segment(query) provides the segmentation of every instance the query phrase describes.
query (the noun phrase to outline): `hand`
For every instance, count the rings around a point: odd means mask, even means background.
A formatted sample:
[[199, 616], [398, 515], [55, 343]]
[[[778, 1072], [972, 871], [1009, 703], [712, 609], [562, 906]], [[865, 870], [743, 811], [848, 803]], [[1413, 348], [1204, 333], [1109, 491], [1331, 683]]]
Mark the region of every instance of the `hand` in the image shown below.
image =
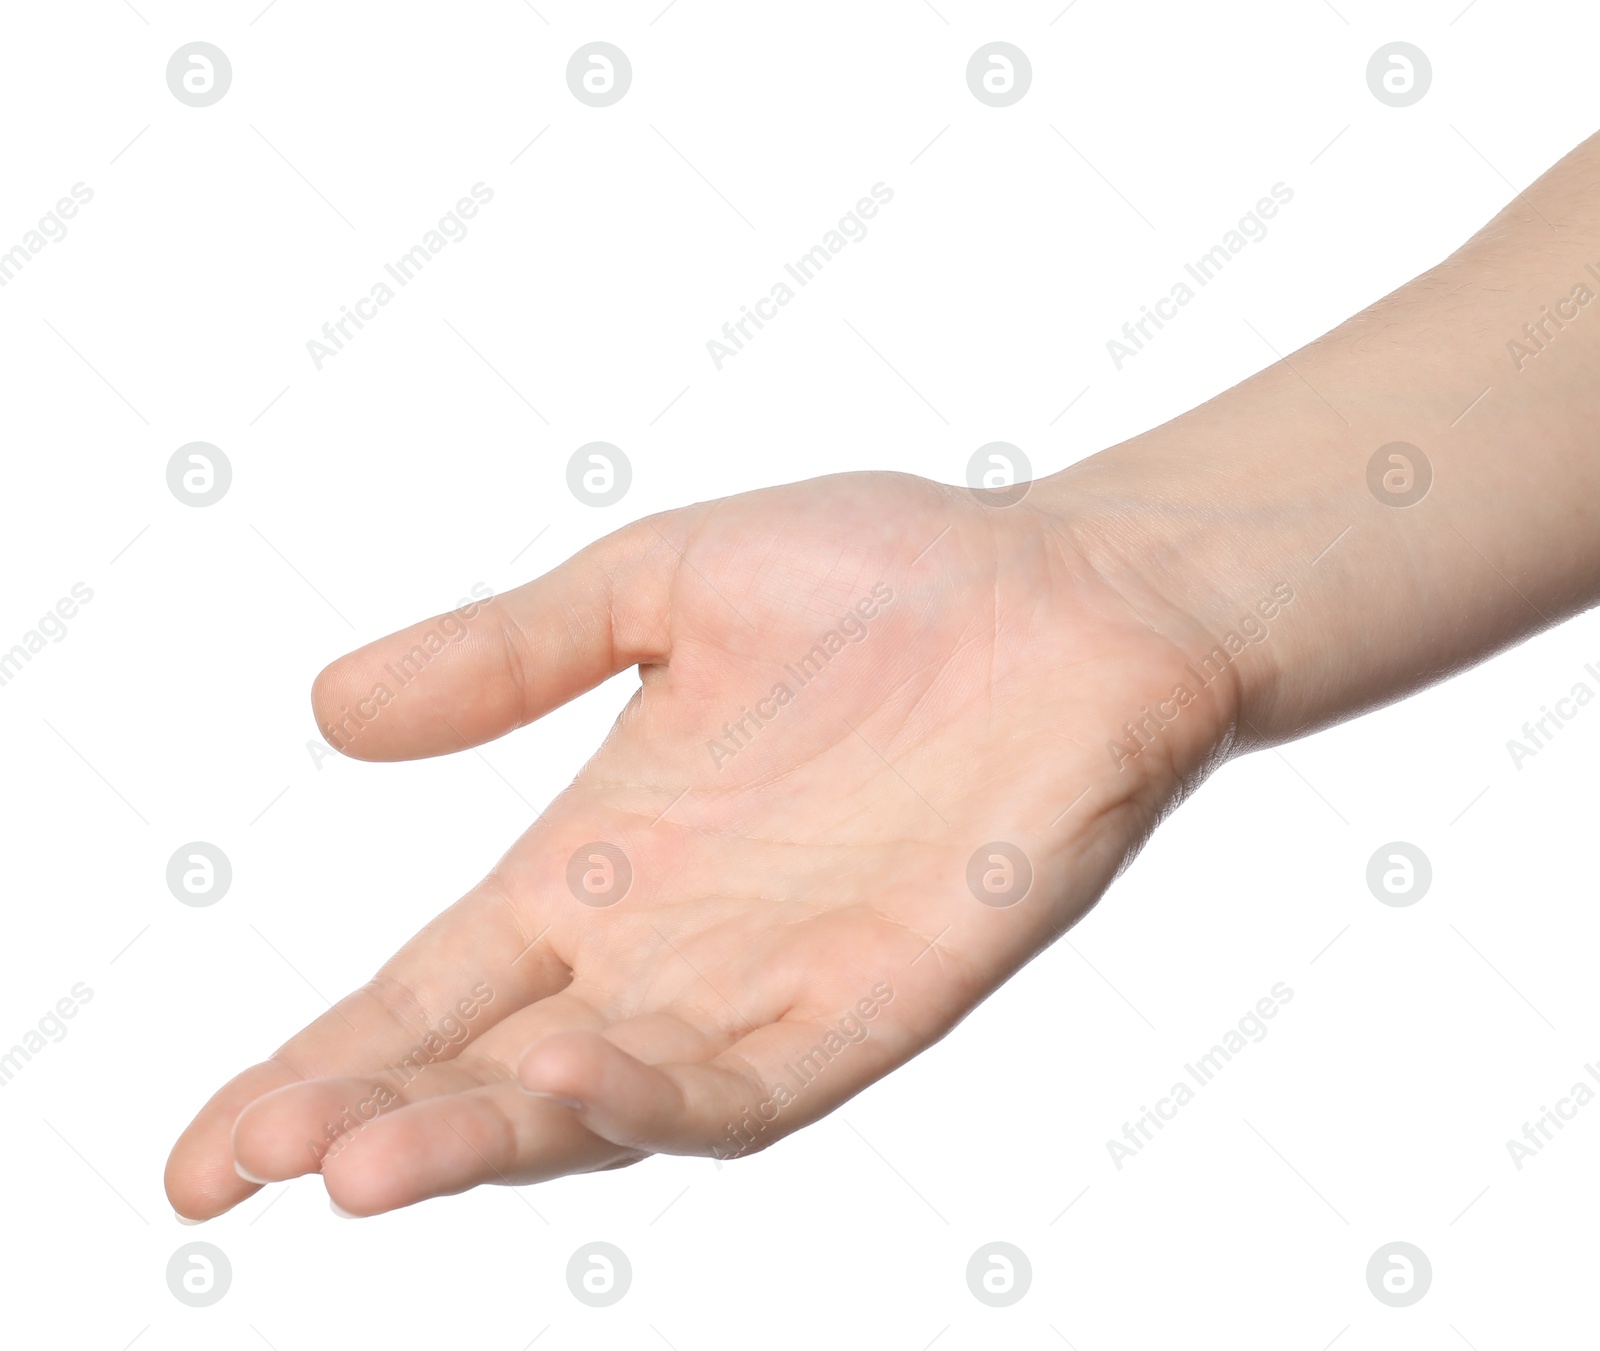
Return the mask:
[[[267, 1182], [321, 1170], [335, 1206], [365, 1216], [488, 1182], [521, 1183], [631, 1163], [652, 1152], [733, 1156], [764, 1147], [829, 1111], [930, 1044], [1084, 913], [1178, 795], [1229, 739], [1237, 698], [1232, 678], [1212, 683], [1144, 751], [1118, 759], [1106, 746], [1186, 678], [1184, 647], [1149, 627], [1159, 599], [1107, 581], [1087, 560], [1102, 540], [1042, 485], [1010, 508], [909, 476], [858, 473], [764, 491], [642, 520], [602, 540], [547, 576], [484, 605], [395, 698], [358, 728], [344, 713], [448, 615], [362, 648], [326, 669], [314, 685], [315, 712], [328, 738], [361, 759], [441, 755], [522, 727], [627, 665], [638, 664], [642, 683], [594, 759], [479, 885], [404, 947], [369, 983], [212, 1097], [172, 1150], [165, 1183], [178, 1213], [216, 1216]], [[1022, 852], [983, 851], [969, 887], [969, 859], [996, 840]]]

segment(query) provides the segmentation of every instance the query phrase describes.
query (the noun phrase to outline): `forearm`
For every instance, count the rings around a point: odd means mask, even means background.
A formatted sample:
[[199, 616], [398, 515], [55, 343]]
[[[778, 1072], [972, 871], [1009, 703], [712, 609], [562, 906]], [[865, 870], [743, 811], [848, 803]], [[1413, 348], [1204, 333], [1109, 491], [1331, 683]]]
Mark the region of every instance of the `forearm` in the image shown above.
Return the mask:
[[[1215, 635], [1285, 581], [1296, 598], [1238, 658], [1241, 744], [1285, 739], [1403, 695], [1600, 601], [1600, 136], [1571, 153], [1452, 257], [1330, 333], [1196, 410], [1090, 459], [1039, 485], [1042, 497], [1091, 520], [1098, 566], [1179, 630]], [[1407, 470], [1397, 463], [1388, 486], [1369, 487], [1369, 464], [1391, 442], [1418, 447], [1433, 475], [1425, 497], [1406, 507]], [[1427, 471], [1417, 456], [1408, 458], [1418, 487]]]

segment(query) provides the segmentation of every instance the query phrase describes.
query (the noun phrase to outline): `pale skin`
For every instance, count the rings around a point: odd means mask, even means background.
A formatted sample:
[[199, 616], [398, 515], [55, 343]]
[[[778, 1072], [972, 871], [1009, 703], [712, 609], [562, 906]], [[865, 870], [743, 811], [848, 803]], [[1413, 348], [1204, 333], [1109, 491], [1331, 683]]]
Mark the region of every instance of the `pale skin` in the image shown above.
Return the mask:
[[[483, 605], [431, 663], [352, 736], [340, 719], [438, 619], [378, 641], [330, 665], [312, 688], [318, 724], [357, 759], [392, 760], [444, 754], [524, 727], [610, 675], [636, 665], [641, 683], [593, 760], [476, 887], [408, 943], [368, 984], [214, 1094], [172, 1149], [165, 1186], [180, 1218], [213, 1218], [269, 1183], [320, 1170], [336, 1209], [367, 1216], [485, 1183], [519, 1184], [632, 1163], [654, 1152], [730, 1156], [762, 1149], [830, 1111], [931, 1044], [1086, 912], [1168, 812], [1222, 762], [1399, 698], [1600, 601], [1600, 279], [1600, 137], [1572, 152], [1452, 257], [1325, 336], [1192, 412], [1037, 483], [1013, 506], [906, 475], [867, 473], [814, 480], [674, 511], [622, 528], [543, 577]], [[1419, 446], [1433, 467], [1432, 490], [1415, 506], [1387, 506], [1367, 487], [1368, 460], [1392, 441]], [[1021, 901], [982, 904], [968, 884], [968, 860], [993, 841], [1020, 848], [1034, 875]], [[621, 849], [633, 880], [614, 905], [583, 904], [568, 886], [568, 859], [596, 841]], [[1196, 664], [1266, 598], [1279, 598], [1265, 631], [1201, 683]], [[787, 670], [875, 596], [821, 675], [802, 686]], [[863, 1029], [803, 1084], [790, 1072], [846, 1017]], [[403, 1082], [392, 1069], [444, 1024], [468, 1029]], [[1180, 685], [1192, 696], [1154, 732], [1128, 737], [1145, 709], [1172, 709]], [[769, 718], [757, 708], [783, 682], [793, 697]], [[463, 998], [481, 1007], [450, 1024]]]

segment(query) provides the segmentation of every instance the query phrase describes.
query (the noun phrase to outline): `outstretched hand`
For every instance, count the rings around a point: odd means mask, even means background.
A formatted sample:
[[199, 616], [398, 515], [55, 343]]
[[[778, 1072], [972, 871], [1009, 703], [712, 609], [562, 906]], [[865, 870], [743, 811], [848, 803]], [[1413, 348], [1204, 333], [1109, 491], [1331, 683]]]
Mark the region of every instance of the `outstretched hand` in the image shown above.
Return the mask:
[[1012, 507], [906, 475], [857, 473], [753, 493], [645, 519], [604, 538], [546, 576], [475, 608], [461, 641], [448, 643], [369, 719], [348, 714], [448, 615], [378, 641], [332, 664], [313, 687], [317, 721], [331, 741], [359, 759], [390, 760], [445, 754], [519, 729], [627, 666], [638, 665], [641, 684], [592, 760], [481, 882], [408, 943], [368, 984], [221, 1089], [180, 1137], [166, 1166], [167, 1193], [182, 1217], [212, 1218], [268, 1183], [320, 1170], [336, 1208], [366, 1216], [485, 1183], [523, 1183], [626, 1164], [656, 1152], [732, 1157], [764, 1147], [831, 1110], [932, 1043], [1086, 911], [1172, 803], [1228, 748], [1238, 709], [1232, 680], [1210, 683], [1146, 744], [1123, 729], [1185, 682], [1190, 653], [1208, 645], [1178, 611], [1100, 565], [1115, 546], [1075, 515], [1069, 494], [1037, 490]]

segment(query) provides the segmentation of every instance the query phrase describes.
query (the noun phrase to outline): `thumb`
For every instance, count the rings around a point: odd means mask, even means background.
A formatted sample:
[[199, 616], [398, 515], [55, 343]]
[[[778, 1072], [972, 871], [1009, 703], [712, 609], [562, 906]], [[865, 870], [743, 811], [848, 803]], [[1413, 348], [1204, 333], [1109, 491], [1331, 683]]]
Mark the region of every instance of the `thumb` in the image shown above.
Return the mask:
[[313, 683], [312, 704], [319, 729], [331, 745], [356, 759], [385, 761], [438, 755], [492, 740], [547, 713], [630, 665], [664, 662], [668, 655], [668, 597], [677, 554], [649, 520], [636, 522], [588, 546], [549, 573], [506, 594], [428, 619], [364, 646], [328, 665]]

